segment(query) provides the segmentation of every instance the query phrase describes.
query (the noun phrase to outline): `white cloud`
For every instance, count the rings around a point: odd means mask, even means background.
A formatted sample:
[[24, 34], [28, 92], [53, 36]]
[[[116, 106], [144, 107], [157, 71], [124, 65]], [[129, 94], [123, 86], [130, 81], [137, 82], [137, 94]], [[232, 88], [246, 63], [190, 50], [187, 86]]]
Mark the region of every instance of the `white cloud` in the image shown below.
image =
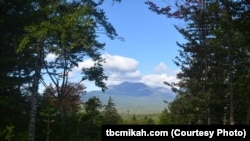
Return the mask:
[[[104, 69], [108, 71], [116, 71], [123, 72], [136, 71], [137, 68], [139, 63], [134, 59], [121, 56], [117, 55], [115, 55], [113, 56], [109, 54], [105, 54], [101, 57], [105, 59], [105, 62], [103, 64]], [[76, 66], [73, 71], [81, 71], [82, 68], [88, 68], [93, 66], [94, 65], [94, 61], [90, 59], [88, 59], [84, 61], [79, 63], [77, 68]]]
[[50, 53], [48, 54], [47, 55], [45, 58], [46, 61], [50, 62], [55, 61], [56, 57], [57, 57], [56, 54]]
[[[178, 82], [177, 78], [176, 77], [176, 73], [180, 71], [176, 70], [173, 70], [169, 69], [165, 63], [161, 62], [152, 70], [154, 72], [151, 74], [147, 74], [143, 76], [140, 71], [139, 68], [138, 64], [139, 64], [135, 59], [123, 57], [121, 56], [114, 56], [107, 54], [104, 56], [109, 56], [105, 58], [107, 62], [108, 63], [104, 64], [105, 72], [108, 77], [107, 85], [112, 85], [119, 84], [125, 81], [136, 82], [142, 82], [150, 86], [155, 87], [166, 87], [166, 85], [162, 83], [165, 81], [172, 83], [170, 82]], [[122, 66], [121, 64], [122, 61]]]
[[107, 85], [112, 85], [121, 83], [125, 81], [137, 81], [141, 78], [141, 74], [139, 70], [138, 69], [138, 64], [139, 64], [135, 59], [131, 58], [129, 58], [117, 55], [111, 56], [113, 55], [108, 54], [104, 54], [103, 56], [105, 59], [104, 67], [105, 73], [108, 77], [108, 80], [106, 81]]
[[139, 63], [134, 59], [125, 57], [117, 55], [111, 56], [113, 55], [107, 54], [105, 54], [101, 57], [105, 58], [104, 68], [108, 70], [117, 71], [122, 71], [127, 72], [136, 71], [137, 67], [138, 69], [138, 65]]
[[108, 75], [108, 80], [106, 82], [107, 85], [114, 85], [119, 84], [125, 81], [135, 82], [140, 80], [141, 78], [141, 72], [140, 74], [139, 70], [133, 71], [123, 72], [115, 71], [111, 72], [110, 70], [108, 74], [106, 70], [105, 70], [107, 77]]
[[88, 59], [84, 61], [79, 63], [77, 68], [76, 66], [74, 70], [75, 71], [80, 71], [84, 68], [89, 68], [93, 66], [94, 66], [94, 61], [90, 59]]
[[142, 82], [152, 87], [160, 87], [165, 86], [167, 85], [163, 84], [164, 81], [171, 82], [169, 83], [173, 82], [177, 82], [176, 76], [175, 75], [161, 74], [148, 74], [150, 75], [146, 75], [142, 77], [141, 82]]
[[[106, 82], [107, 85], [111, 85], [118, 84], [125, 81], [137, 81], [141, 78], [141, 74], [139, 70], [138, 69], [138, 61], [132, 58], [129, 58], [117, 55], [116, 55], [105, 54], [101, 56], [105, 59], [105, 62], [103, 63], [104, 73], [108, 76], [108, 80]], [[75, 77], [81, 72], [82, 68], [88, 68], [93, 66], [94, 65], [94, 61], [90, 59], [88, 59], [84, 61], [79, 63], [77, 68], [76, 66], [71, 73], [70, 71], [70, 76], [73, 80], [73, 77], [77, 78]]]
[[[170, 82], [177, 82], [176, 76], [177, 70], [172, 71], [174, 70], [169, 69], [165, 63], [161, 62], [152, 70], [153, 74], [148, 74], [142, 75], [142, 74], [139, 69], [139, 62], [135, 59], [117, 55], [116, 55], [105, 54], [101, 56], [105, 59], [105, 63], [103, 65], [105, 73], [108, 77], [108, 79], [106, 82], [107, 85], [114, 85], [119, 84], [125, 81], [134, 82], [142, 82], [148, 85], [153, 87], [157, 87], [161, 86], [165, 87], [167, 86], [162, 83], [165, 81], [172, 83]], [[75, 76], [76, 79], [79, 73], [80, 75], [80, 70], [84, 67], [88, 68], [94, 65], [94, 62], [90, 59], [89, 59], [82, 62], [78, 64], [80, 65], [72, 70], [74, 71], [70, 73], [70, 76]], [[89, 85], [89, 81], [85, 83]], [[93, 89], [93, 86], [91, 86], [91, 89]]]
[[160, 74], [165, 73], [167, 72], [168, 68], [166, 64], [162, 62], [161, 62], [154, 68], [153, 72], [154, 70], [154, 73]]

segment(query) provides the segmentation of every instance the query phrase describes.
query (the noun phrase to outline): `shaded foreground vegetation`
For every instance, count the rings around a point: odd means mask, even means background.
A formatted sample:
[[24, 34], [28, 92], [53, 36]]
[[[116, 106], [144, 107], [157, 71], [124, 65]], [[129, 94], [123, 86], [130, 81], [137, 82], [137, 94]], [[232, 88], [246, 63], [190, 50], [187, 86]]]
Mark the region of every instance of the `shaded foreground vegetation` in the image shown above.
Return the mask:
[[[2, 0], [0, 4], [0, 32], [0, 53], [1, 57], [0, 80], [0, 140], [27, 140], [31, 141], [58, 140], [62, 141], [93, 140], [101, 140], [101, 125], [106, 124], [207, 124], [250, 124], [250, 118], [250, 62], [250, 4], [248, 0], [234, 1], [227, 0], [195, 1], [190, 0], [178, 1], [175, 10], [171, 10], [171, 6], [160, 8], [152, 2], [148, 1], [150, 10], [168, 17], [186, 21], [186, 27], [175, 26], [187, 41], [183, 43], [177, 43], [181, 50], [175, 61], [176, 65], [181, 68], [181, 72], [177, 74], [178, 83], [164, 82], [177, 93], [176, 99], [170, 103], [166, 101], [166, 109], [157, 117], [148, 115], [140, 116], [136, 115], [120, 116], [110, 96], [108, 103], [102, 104], [98, 98], [94, 97], [83, 103], [80, 100], [81, 95], [85, 94], [85, 87], [80, 83], [85, 80], [94, 81], [104, 92], [106, 88], [104, 81], [109, 77], [104, 75], [102, 65], [103, 60], [98, 51], [104, 48], [105, 44], [98, 42], [97, 38], [100, 32], [112, 39], [117, 39], [118, 35], [112, 25], [108, 22], [104, 11], [99, 8], [103, 1], [82, 0], [64, 1], [53, 0], [49, 1], [39, 0], [10, 1]], [[78, 82], [70, 82], [68, 77], [73, 68], [86, 58], [92, 58], [95, 62], [95, 66], [82, 69], [82, 80]], [[46, 60], [46, 56], [53, 53], [57, 59], [50, 61]], [[43, 84], [46, 88], [44, 92], [39, 93], [39, 84]], [[51, 79], [51, 84], [45, 84], [44, 75]]]
[[[63, 114], [58, 111], [57, 104], [57, 100], [51, 97], [50, 98], [45, 92], [44, 95], [39, 97], [40, 105], [39, 103], [38, 110], [35, 140], [39, 141], [50, 140], [71, 141], [94, 140], [101, 140], [101, 129], [102, 125], [107, 124], [111, 125], [120, 124], [118, 125], [127, 124], [139, 125], [146, 124], [162, 124], [158, 117], [159, 117], [159, 114], [138, 115], [134, 114], [129, 115], [121, 115], [118, 113], [114, 103], [111, 96], [106, 104], [101, 103], [100, 99], [96, 97], [91, 98], [83, 104], [77, 102], [77, 98], [74, 98], [74, 101], [71, 101], [73, 97], [68, 97], [66, 101], [64, 101]], [[11, 123], [1, 127], [1, 140], [27, 140], [27, 130], [25, 126], [21, 126], [25, 118], [27, 123], [28, 117], [26, 113], [22, 113], [22, 115], [16, 116], [18, 120], [10, 122]]]
[[187, 0], [185, 1], [177, 1], [175, 6], [166, 4], [166, 7], [160, 7], [152, 1], [147, 1], [146, 3], [151, 11], [164, 16], [177, 19], [185, 23], [183, 27], [175, 25], [178, 32], [184, 37], [185, 41], [181, 43], [177, 41], [179, 48], [179, 56], [176, 56], [174, 62], [181, 70], [177, 75], [179, 83], [163, 82], [170, 87], [178, 94], [176, 98], [169, 106], [173, 122], [180, 124], [228, 124], [232, 125], [237, 124], [250, 124], [250, 95], [249, 91], [250, 73], [250, 45], [249, 41], [250, 29], [250, 2], [247, 0], [241, 0], [237, 1], [231, 0]]

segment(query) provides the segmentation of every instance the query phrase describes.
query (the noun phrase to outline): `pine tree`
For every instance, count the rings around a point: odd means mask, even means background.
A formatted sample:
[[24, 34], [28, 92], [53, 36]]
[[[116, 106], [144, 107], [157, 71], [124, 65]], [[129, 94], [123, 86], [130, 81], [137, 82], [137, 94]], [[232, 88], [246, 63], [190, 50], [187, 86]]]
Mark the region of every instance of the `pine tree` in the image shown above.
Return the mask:
[[[249, 31], [243, 31], [239, 25], [243, 20], [249, 25], [249, 17], [246, 21], [246, 13], [249, 13], [249, 2], [243, 1], [238, 2], [234, 1], [221, 1], [217, 0], [213, 1], [207, 1], [186, 1], [182, 3], [177, 3], [177, 11], [172, 12], [170, 5], [165, 8], [160, 8], [152, 2], [146, 2], [150, 6], [149, 8], [156, 13], [166, 15], [171, 18], [177, 18], [186, 21], [187, 25], [184, 27], [175, 27], [183, 36], [187, 42], [182, 44], [178, 43], [178, 46], [181, 48], [179, 56], [176, 57], [175, 64], [181, 68], [181, 72], [177, 76], [180, 80], [178, 84], [176, 84], [165, 82], [166, 85], [172, 86], [174, 91], [178, 93], [175, 101], [170, 104], [171, 115], [172, 115], [178, 119], [176, 122], [189, 124], [196, 123], [196, 121], [209, 124], [214, 123], [226, 123], [224, 119], [229, 117], [229, 124], [235, 124], [235, 111], [238, 111], [237, 118], [238, 122], [242, 122], [242, 114], [246, 115], [248, 108], [242, 109], [243, 105], [247, 107], [245, 103], [249, 96], [244, 91], [248, 89], [247, 86], [243, 89], [243, 79], [238, 80], [236, 76], [241, 76], [247, 80], [250, 80], [242, 75], [249, 76], [249, 71], [244, 70], [247, 68], [246, 59], [250, 57], [246, 53], [249, 48], [249, 43], [245, 43], [245, 39], [248, 38]], [[240, 63], [244, 68], [245, 69], [239, 69]], [[181, 118], [181, 116], [189, 119], [187, 120]], [[250, 29], [245, 26], [247, 25], [242, 25], [246, 29]], [[238, 94], [239, 90], [244, 94]], [[241, 107], [240, 112], [236, 109]], [[244, 61], [244, 65], [241, 64]]]
[[104, 105], [103, 118], [104, 122], [103, 120], [103, 124], [120, 124], [122, 121], [122, 119], [117, 110], [115, 106], [115, 103], [114, 103], [112, 98], [111, 97], [110, 95], [107, 105]]

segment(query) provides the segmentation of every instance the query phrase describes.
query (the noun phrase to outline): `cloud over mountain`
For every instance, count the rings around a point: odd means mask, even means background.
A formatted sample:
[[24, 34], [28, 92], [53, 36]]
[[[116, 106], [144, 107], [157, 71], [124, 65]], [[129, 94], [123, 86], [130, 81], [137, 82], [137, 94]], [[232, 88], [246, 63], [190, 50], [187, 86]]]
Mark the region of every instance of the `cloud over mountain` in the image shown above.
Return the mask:
[[[163, 62], [161, 62], [152, 69], [152, 73], [147, 74], [143, 74], [144, 72], [140, 70], [139, 62], [136, 59], [118, 55], [112, 55], [107, 53], [102, 55], [105, 61], [103, 65], [105, 73], [108, 77], [108, 79], [106, 82], [107, 85], [116, 85], [126, 81], [129, 82], [142, 82], [150, 86], [155, 87], [160, 87], [164, 86], [166, 87], [167, 86], [163, 84], [164, 81], [173, 82], [177, 82], [176, 75], [177, 71], [179, 70], [170, 70], [167, 65]], [[94, 62], [90, 59], [88, 59], [84, 61], [79, 63], [78, 66], [73, 69], [73, 70], [70, 74], [70, 76], [73, 81], [77, 81], [77, 79], [82, 78], [79, 76], [82, 68], [88, 68], [94, 65]], [[92, 83], [88, 82], [84, 84], [86, 85], [90, 85]], [[53, 59], [53, 58], [52, 54], [49, 58], [49, 59]], [[89, 87], [94, 87], [93, 85]], [[95, 86], [95, 89], [99, 89], [97, 88]]]
[[104, 58], [105, 58], [104, 68], [107, 70], [114, 71], [128, 72], [132, 72], [137, 71], [139, 62], [132, 58], [129, 58], [117, 55], [115, 55], [105, 54], [101, 56]]
[[118, 84], [124, 81], [139, 81], [142, 76], [140, 71], [138, 69], [139, 62], [132, 58], [129, 58], [117, 55], [104, 54], [103, 57], [104, 59], [105, 57], [105, 62], [103, 66], [104, 66], [105, 74], [109, 77], [107, 81], [107, 85], [111, 85]]

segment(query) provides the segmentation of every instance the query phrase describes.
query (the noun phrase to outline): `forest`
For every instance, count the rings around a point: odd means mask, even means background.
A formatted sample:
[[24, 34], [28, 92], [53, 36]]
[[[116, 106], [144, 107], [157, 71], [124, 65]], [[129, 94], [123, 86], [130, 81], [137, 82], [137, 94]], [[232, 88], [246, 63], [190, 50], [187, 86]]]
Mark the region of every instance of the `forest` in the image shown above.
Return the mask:
[[175, 26], [179, 33], [183, 35], [187, 42], [183, 43], [177, 42], [179, 48], [179, 56], [175, 57], [175, 64], [182, 69], [177, 75], [180, 81], [178, 83], [164, 82], [167, 85], [171, 86], [173, 90], [178, 94], [175, 100], [169, 106], [169, 110], [171, 117], [171, 122], [181, 124], [227, 124], [231, 125], [240, 124], [249, 124], [250, 120], [250, 113], [249, 74], [249, 67], [250, 63], [249, 56], [249, 35], [250, 31], [249, 27], [250, 21], [249, 1], [245, 0], [236, 1], [224, 0], [198, 1], [194, 0], [187, 0], [180, 3], [176, 2], [177, 10], [172, 10], [170, 6], [160, 8], [155, 3], [148, 1], [149, 9], [158, 14], [166, 16], [168, 18], [176, 18], [182, 20], [186, 23], [185, 27]]
[[[166, 7], [161, 7], [152, 1], [145, 2], [149, 9], [158, 16], [183, 20], [186, 24], [182, 27], [175, 25], [176, 30], [182, 35], [186, 42], [176, 42], [179, 48], [179, 55], [174, 58], [175, 63], [181, 70], [177, 75], [178, 83], [166, 82], [159, 82], [171, 87], [173, 92], [177, 94], [176, 98], [171, 102], [165, 101], [166, 107], [157, 117], [132, 115], [129, 121], [118, 113], [112, 97], [110, 97], [107, 103], [102, 103], [98, 97], [94, 97], [85, 102], [81, 102], [81, 96], [85, 94], [86, 87], [81, 83], [86, 80], [94, 81], [96, 86], [100, 87], [104, 92], [107, 88], [105, 81], [109, 77], [104, 74], [102, 63], [104, 62], [99, 51], [105, 48], [105, 43], [98, 41], [98, 35], [102, 34], [111, 39], [120, 39], [118, 33], [105, 15], [105, 11], [100, 8], [105, 0], [70, 0], [28, 0], [19, 1], [0, 0], [0, 42], [0, 116], [0, 140], [37, 141], [76, 141], [101, 140], [101, 128], [103, 124], [162, 124], [166, 125], [177, 124], [191, 125], [200, 124], [211, 125], [215, 124], [224, 125], [250, 125], [250, 73], [250, 0], [176, 0], [175, 7], [166, 3]], [[93, 67], [82, 69], [82, 77], [80, 82], [71, 82], [68, 77], [74, 67], [87, 58], [93, 59], [95, 63]], [[52, 53], [57, 55], [56, 59], [52, 61], [46, 60], [46, 56]], [[51, 80], [52, 84], [46, 84], [44, 80], [45, 75]], [[43, 92], [39, 92], [39, 85], [47, 87]], [[122, 0], [112, 0], [112, 2], [122, 3]]]

